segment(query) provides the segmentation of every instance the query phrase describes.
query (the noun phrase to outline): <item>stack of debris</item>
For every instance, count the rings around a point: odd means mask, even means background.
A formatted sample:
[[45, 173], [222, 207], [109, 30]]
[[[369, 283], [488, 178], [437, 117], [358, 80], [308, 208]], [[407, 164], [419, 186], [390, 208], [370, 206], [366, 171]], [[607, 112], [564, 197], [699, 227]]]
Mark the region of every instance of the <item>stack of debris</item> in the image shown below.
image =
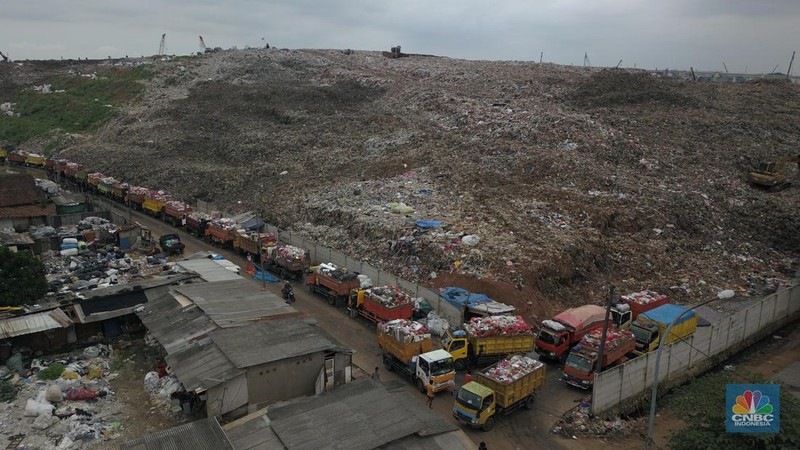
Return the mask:
[[316, 272], [325, 276], [341, 281], [346, 281], [357, 278], [358, 274], [350, 271], [346, 268], [338, 268], [335, 264], [331, 263], [323, 263], [316, 267]]
[[619, 417], [615, 417], [611, 420], [605, 420], [590, 413], [590, 401], [582, 401], [579, 406], [567, 412], [553, 427], [550, 431], [554, 434], [575, 439], [579, 437], [614, 436], [627, 436], [640, 433], [646, 424], [646, 416], [624, 420]]
[[533, 359], [526, 356], [519, 355], [515, 355], [510, 358], [503, 360], [481, 372], [482, 375], [492, 380], [502, 384], [509, 384], [533, 372], [543, 366], [542, 362]]
[[274, 250], [281, 259], [288, 261], [294, 261], [303, 260], [307, 258], [308, 251], [302, 248], [290, 245], [280, 245]]
[[378, 325], [383, 333], [391, 336], [398, 342], [406, 344], [431, 339], [431, 335], [426, 327], [420, 323], [414, 321], [402, 319], [398, 319], [383, 323]]
[[392, 308], [397, 306], [406, 304], [412, 302], [411, 296], [400, 288], [394, 285], [384, 285], [384, 286], [368, 288], [365, 292], [365, 297], [379, 303], [386, 307]]
[[521, 316], [486, 316], [484, 317], [474, 317], [467, 323], [464, 326], [470, 334], [480, 336], [503, 336], [526, 335], [533, 333], [530, 327]]
[[621, 296], [622, 299], [624, 300], [642, 305], [647, 305], [654, 302], [660, 301], [667, 298], [667, 296], [663, 294], [656, 292], [648, 290], [643, 290], [645, 291], [636, 292]]
[[[625, 336], [628, 336], [631, 340], [635, 339], [633, 333], [628, 330], [624, 330], [608, 329], [607, 331], [604, 350], [609, 350], [621, 339]], [[602, 329], [595, 329], [584, 335], [581, 342], [599, 349], [602, 338]]]

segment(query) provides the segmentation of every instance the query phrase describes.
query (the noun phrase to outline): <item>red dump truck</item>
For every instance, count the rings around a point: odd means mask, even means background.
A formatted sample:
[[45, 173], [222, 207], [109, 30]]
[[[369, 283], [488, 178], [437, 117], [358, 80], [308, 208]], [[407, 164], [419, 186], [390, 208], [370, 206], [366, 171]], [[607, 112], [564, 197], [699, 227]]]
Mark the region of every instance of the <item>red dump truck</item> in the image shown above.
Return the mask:
[[653, 291], [646, 290], [625, 295], [620, 297], [620, 302], [611, 307], [611, 317], [613, 325], [619, 329], [630, 329], [633, 321], [637, 319], [639, 315], [658, 307], [671, 302], [671, 299], [667, 296]]
[[308, 250], [299, 247], [288, 245], [280, 245], [273, 248], [269, 254], [269, 256], [265, 262], [266, 269], [271, 271], [283, 278], [297, 279], [303, 276], [310, 266], [310, 255]]
[[137, 186], [131, 186], [128, 191], [127, 200], [131, 208], [142, 211], [143, 207], [143, 203], [146, 197], [149, 193], [149, 189], [143, 187]]
[[208, 222], [211, 218], [210, 216], [204, 213], [194, 211], [187, 215], [186, 220], [185, 228], [188, 233], [201, 238], [205, 238], [205, 230], [207, 227]]
[[311, 292], [326, 298], [329, 304], [333, 305], [344, 302], [353, 290], [357, 290], [360, 286], [360, 281], [357, 274], [349, 271], [345, 268], [339, 268], [330, 262], [326, 264], [321, 264], [306, 277], [306, 284]]
[[236, 233], [236, 227], [232, 220], [228, 218], [220, 218], [211, 220], [208, 222], [204, 232], [206, 239], [221, 246], [232, 246]]
[[[596, 329], [584, 335], [580, 342], [574, 346], [566, 360], [563, 372], [563, 378], [569, 384], [584, 389], [592, 388], [594, 378], [597, 368], [602, 330]], [[601, 371], [607, 368], [621, 363], [627, 360], [627, 355], [633, 352], [636, 347], [635, 337], [631, 331], [608, 329], [601, 362]]]
[[173, 200], [168, 200], [164, 206], [163, 213], [163, 220], [174, 225], [172, 226], [178, 227], [182, 225], [184, 220], [188, 214], [192, 212], [192, 208], [188, 205], [182, 202]]
[[386, 286], [374, 287], [366, 289], [357, 289], [351, 292], [348, 302], [348, 311], [351, 318], [355, 318], [360, 315], [376, 323], [386, 321], [401, 319], [411, 319], [414, 309], [414, 302], [410, 295], [397, 286], [391, 285], [384, 285]]
[[557, 315], [552, 320], [543, 320], [535, 345], [535, 350], [540, 356], [550, 359], [559, 359], [566, 355], [571, 347], [581, 339], [587, 332], [602, 326], [605, 318], [605, 308], [595, 305], [585, 305], [580, 307], [569, 309]]

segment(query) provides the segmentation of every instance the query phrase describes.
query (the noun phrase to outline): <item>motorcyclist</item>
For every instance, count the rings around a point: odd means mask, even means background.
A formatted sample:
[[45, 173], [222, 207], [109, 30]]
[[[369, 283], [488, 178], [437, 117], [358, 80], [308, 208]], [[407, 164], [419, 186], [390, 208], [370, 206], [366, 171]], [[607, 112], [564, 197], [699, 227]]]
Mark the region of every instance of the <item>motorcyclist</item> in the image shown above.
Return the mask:
[[289, 281], [286, 281], [282, 289], [282, 292], [284, 299], [288, 299], [291, 294], [293, 294], [293, 289]]

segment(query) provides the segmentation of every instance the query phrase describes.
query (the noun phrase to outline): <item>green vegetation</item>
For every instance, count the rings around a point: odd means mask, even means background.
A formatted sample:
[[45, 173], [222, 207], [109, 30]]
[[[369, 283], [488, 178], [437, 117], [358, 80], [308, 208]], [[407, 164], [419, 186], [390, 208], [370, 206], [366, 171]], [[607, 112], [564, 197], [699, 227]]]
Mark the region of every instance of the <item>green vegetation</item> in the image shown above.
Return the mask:
[[[17, 146], [34, 137], [51, 136], [59, 131], [79, 133], [93, 131], [116, 115], [119, 106], [135, 98], [145, 87], [137, 81], [151, 77], [151, 72], [147, 66], [142, 65], [134, 68], [110, 68], [103, 71], [98, 71], [96, 79], [76, 75], [56, 77], [42, 84], [50, 84], [53, 91], [65, 90], [61, 93], [42, 94], [32, 89], [25, 89], [17, 94], [13, 110], [20, 117], [0, 116], [0, 141], [12, 146]], [[59, 136], [52, 136], [46, 150], [56, 150], [60, 142]]]
[[0, 401], [4, 402], [13, 400], [16, 398], [17, 390], [12, 385], [5, 381], [0, 380]]
[[55, 363], [42, 370], [37, 373], [37, 378], [41, 380], [54, 380], [60, 377], [66, 367], [65, 364]]
[[800, 448], [800, 400], [783, 385], [781, 389], [780, 402], [780, 434], [738, 434], [726, 432], [725, 384], [768, 383], [761, 374], [747, 372], [737, 368], [736, 372], [722, 371], [705, 375], [677, 388], [664, 399], [662, 405], [674, 415], [689, 424], [687, 428], [678, 432], [671, 437], [669, 445], [673, 449], [726, 449], [743, 448], [761, 450]]
[[28, 252], [13, 252], [6, 247], [0, 245], [0, 306], [16, 306], [37, 301], [43, 297], [47, 291], [47, 282], [45, 276], [45, 267], [43, 263]]

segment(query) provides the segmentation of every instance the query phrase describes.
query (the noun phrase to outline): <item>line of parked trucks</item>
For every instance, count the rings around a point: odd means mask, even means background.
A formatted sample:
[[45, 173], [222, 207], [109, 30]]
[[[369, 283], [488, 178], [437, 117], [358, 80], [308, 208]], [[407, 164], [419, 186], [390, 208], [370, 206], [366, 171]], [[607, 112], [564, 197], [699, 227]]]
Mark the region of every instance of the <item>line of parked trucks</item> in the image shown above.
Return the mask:
[[569, 309], [542, 323], [537, 334], [519, 317], [513, 316], [514, 308], [493, 301], [465, 308], [465, 320], [469, 311], [476, 316], [457, 327], [445, 329], [436, 350], [431, 335], [412, 319], [426, 314], [408, 293], [393, 285], [373, 286], [361, 275], [330, 264], [321, 264], [311, 271], [308, 250], [279, 245], [274, 234], [241, 229], [230, 219], [203, 214], [159, 191], [130, 185], [98, 173], [90, 173], [82, 165], [64, 160], [52, 160], [39, 155], [10, 152], [5, 156], [11, 163], [43, 168], [90, 191], [149, 214], [210, 242], [236, 250], [285, 278], [303, 278], [309, 290], [334, 305], [346, 305], [350, 317], [363, 317], [377, 324], [377, 343], [383, 351], [384, 366], [406, 378], [424, 392], [430, 384], [436, 393], [453, 387], [456, 370], [477, 369], [474, 380], [459, 387], [452, 413], [463, 424], [488, 430], [494, 426], [496, 415], [532, 406], [534, 395], [545, 383], [545, 365], [529, 356], [564, 361], [564, 381], [585, 390], [591, 387], [596, 372], [657, 349], [670, 323], [681, 315], [665, 342], [670, 343], [691, 335], [697, 327], [697, 314], [671, 302], [668, 297], [649, 291], [622, 296], [621, 301], [611, 307], [602, 359], [599, 364], [601, 334], [606, 315], [604, 307], [589, 305]]

